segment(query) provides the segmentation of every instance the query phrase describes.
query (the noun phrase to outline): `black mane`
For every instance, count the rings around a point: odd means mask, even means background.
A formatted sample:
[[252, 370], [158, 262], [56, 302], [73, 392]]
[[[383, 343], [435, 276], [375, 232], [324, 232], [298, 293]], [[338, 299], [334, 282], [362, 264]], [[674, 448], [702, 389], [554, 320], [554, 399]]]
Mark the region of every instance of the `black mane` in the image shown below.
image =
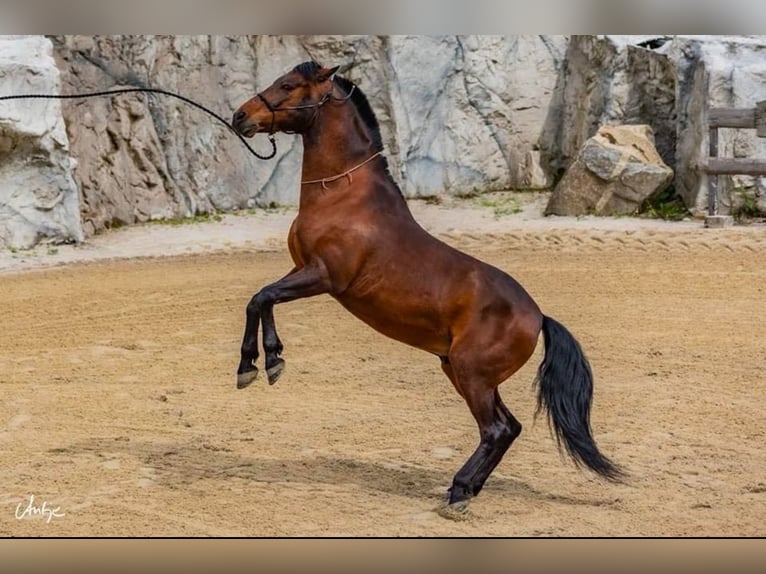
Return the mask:
[[383, 144], [378, 121], [366, 96], [359, 87], [346, 78], [335, 76], [335, 83], [347, 94], [353, 89], [351, 96], [351, 101], [357, 109], [363, 122], [369, 130], [375, 151], [383, 151]]

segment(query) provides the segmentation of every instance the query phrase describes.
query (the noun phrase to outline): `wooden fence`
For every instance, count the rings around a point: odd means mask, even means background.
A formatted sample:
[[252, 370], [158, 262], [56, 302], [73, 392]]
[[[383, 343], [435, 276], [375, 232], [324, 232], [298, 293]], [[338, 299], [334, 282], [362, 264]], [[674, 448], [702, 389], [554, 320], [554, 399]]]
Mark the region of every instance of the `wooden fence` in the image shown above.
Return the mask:
[[708, 174], [708, 217], [718, 216], [718, 175], [739, 175], [766, 176], [766, 159], [746, 158], [726, 158], [718, 157], [718, 128], [730, 128], [755, 129], [757, 137], [766, 137], [766, 101], [761, 101], [753, 108], [711, 108], [708, 113], [709, 137], [709, 156], [703, 170]]

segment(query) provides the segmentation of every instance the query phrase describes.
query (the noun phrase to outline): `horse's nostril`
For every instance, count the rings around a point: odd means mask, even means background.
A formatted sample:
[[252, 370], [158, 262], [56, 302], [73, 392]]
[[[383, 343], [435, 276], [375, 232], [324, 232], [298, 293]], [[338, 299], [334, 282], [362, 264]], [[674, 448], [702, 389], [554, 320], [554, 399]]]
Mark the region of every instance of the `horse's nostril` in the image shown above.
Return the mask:
[[235, 122], [239, 122], [243, 120], [246, 116], [245, 112], [240, 110], [235, 113], [233, 118]]

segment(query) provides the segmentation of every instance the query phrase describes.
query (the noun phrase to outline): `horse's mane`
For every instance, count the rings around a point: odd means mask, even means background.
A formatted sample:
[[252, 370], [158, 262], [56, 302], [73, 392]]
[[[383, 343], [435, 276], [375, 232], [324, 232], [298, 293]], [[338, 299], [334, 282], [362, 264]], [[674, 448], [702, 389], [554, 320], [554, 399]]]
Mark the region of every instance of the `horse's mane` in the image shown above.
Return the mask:
[[335, 83], [344, 90], [347, 94], [353, 89], [351, 96], [351, 101], [357, 109], [363, 122], [369, 130], [372, 138], [373, 145], [376, 151], [383, 151], [383, 144], [378, 121], [366, 96], [359, 87], [349, 80], [343, 77], [335, 76]]

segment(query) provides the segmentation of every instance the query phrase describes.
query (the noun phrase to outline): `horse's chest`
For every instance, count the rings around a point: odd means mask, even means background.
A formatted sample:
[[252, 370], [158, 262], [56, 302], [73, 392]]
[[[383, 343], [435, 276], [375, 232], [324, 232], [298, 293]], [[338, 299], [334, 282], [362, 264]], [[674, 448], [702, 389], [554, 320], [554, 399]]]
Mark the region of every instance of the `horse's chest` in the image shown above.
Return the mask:
[[303, 267], [306, 263], [308, 259], [304, 248], [301, 243], [298, 232], [297, 225], [297, 219], [291, 226], [287, 242], [289, 251], [294, 262], [297, 267]]
[[318, 258], [330, 272], [341, 272], [345, 275], [346, 267], [353, 266], [357, 258], [355, 254], [359, 253], [365, 238], [353, 227], [330, 224], [318, 225], [313, 222], [306, 222], [296, 219], [291, 228], [288, 238], [288, 247], [296, 266], [301, 267]]
[[311, 228], [301, 224], [297, 219], [293, 224], [288, 237], [288, 244], [292, 258], [298, 267], [304, 266], [310, 261], [317, 256], [318, 248], [322, 235]]

